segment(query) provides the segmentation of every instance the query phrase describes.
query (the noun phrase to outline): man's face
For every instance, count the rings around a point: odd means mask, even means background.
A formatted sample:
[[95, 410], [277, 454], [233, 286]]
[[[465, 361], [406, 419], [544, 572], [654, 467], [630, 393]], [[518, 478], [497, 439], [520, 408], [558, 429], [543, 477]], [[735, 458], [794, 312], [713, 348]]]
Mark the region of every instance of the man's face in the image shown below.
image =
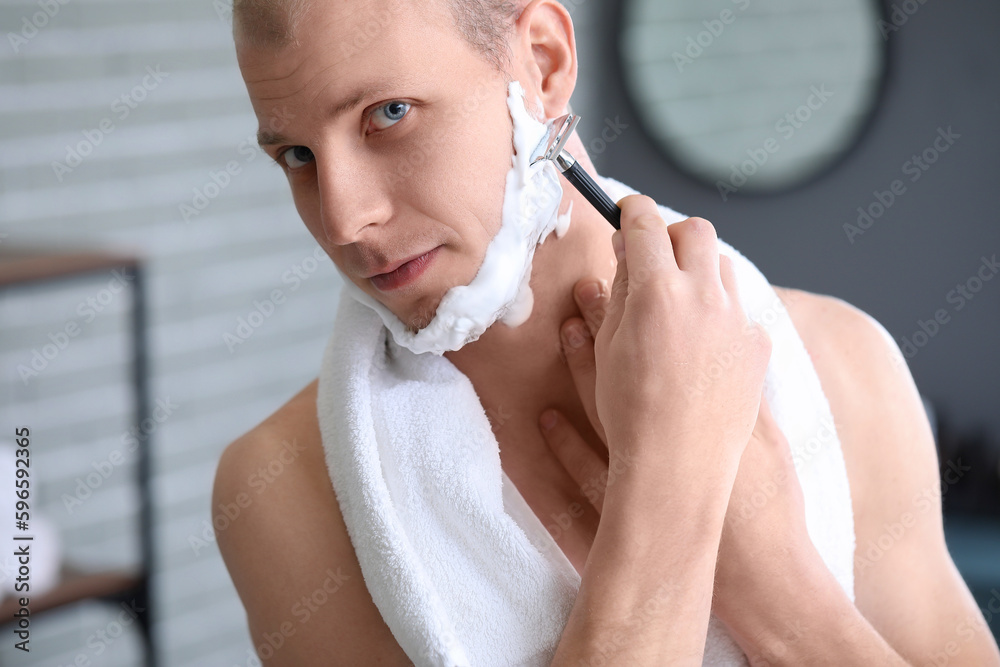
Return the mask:
[[[237, 46], [238, 59], [261, 130], [265, 149], [285, 170], [298, 211], [312, 235], [346, 276], [415, 330], [427, 325], [447, 289], [471, 282], [482, 263], [487, 245], [500, 227], [506, 172], [511, 168], [511, 122], [506, 103], [506, 81], [460, 37], [443, 2], [402, 0], [332, 0], [312, 5], [296, 30], [297, 44], [277, 49]], [[435, 248], [432, 260], [418, 279], [395, 289], [379, 289], [368, 277], [382, 267]], [[357, 104], [338, 113], [335, 109], [361, 91]]]

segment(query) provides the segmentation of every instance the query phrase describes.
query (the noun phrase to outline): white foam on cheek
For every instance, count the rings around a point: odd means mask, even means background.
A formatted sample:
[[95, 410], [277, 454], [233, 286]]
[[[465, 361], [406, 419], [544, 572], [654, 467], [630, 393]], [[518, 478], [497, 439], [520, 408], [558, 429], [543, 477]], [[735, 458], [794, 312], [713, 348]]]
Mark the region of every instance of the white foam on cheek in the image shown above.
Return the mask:
[[569, 227], [571, 206], [563, 216], [557, 213], [563, 194], [556, 168], [549, 160], [529, 165], [530, 154], [546, 134], [545, 125], [531, 116], [525, 106], [523, 89], [517, 80], [509, 83], [507, 103], [513, 123], [514, 163], [506, 178], [501, 227], [488, 246], [480, 269], [469, 285], [452, 287], [444, 295], [431, 322], [417, 333], [410, 332], [393, 313], [342, 274], [348, 294], [378, 312], [397, 344], [417, 353], [431, 352], [438, 355], [460, 349], [465, 345], [478, 339], [486, 329], [498, 320], [511, 327], [519, 326], [529, 318], [535, 301], [529, 283], [534, 249], [554, 230], [558, 239]]
[[570, 201], [566, 212], [558, 216], [557, 224], [555, 228], [556, 237], [561, 239], [568, 229], [571, 219], [571, 214], [573, 202]]

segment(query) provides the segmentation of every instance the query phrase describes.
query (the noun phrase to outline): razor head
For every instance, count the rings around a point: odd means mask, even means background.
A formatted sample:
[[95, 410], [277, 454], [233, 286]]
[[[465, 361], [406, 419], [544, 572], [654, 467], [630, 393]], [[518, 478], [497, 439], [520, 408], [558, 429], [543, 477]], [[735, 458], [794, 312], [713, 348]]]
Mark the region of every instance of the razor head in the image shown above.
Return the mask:
[[572, 113], [551, 120], [546, 123], [546, 133], [532, 154], [530, 161], [532, 165], [542, 160], [554, 160], [562, 151], [566, 142], [580, 120], [580, 116]]

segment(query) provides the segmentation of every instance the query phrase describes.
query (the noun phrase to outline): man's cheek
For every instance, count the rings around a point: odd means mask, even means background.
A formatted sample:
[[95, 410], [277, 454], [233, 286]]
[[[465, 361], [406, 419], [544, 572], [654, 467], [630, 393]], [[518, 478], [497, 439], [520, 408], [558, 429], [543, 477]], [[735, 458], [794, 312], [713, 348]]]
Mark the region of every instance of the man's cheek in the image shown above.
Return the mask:
[[304, 223], [309, 231], [322, 247], [327, 241], [321, 218], [321, 208], [318, 196], [312, 193], [306, 193], [302, 187], [291, 184], [293, 203], [300, 218]]

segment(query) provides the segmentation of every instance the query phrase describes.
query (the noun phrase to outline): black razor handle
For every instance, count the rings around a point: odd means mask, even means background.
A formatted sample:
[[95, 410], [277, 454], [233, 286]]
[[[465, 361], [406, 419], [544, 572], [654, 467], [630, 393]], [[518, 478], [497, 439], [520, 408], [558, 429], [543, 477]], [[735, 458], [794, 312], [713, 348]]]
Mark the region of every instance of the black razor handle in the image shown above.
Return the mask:
[[620, 230], [621, 210], [617, 205], [575, 160], [562, 173], [584, 196], [612, 225], [615, 229]]

